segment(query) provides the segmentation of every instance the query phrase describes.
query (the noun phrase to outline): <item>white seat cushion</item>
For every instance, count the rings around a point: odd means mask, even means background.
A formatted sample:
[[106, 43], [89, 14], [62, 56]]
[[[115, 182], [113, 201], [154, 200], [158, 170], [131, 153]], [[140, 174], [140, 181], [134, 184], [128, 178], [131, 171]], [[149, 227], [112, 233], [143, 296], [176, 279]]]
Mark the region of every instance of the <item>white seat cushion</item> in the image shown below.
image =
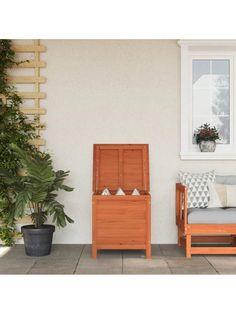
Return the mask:
[[235, 207], [233, 208], [229, 208], [225, 209], [221, 208], [191, 208], [188, 209], [188, 223], [191, 224], [236, 224], [236, 209]]

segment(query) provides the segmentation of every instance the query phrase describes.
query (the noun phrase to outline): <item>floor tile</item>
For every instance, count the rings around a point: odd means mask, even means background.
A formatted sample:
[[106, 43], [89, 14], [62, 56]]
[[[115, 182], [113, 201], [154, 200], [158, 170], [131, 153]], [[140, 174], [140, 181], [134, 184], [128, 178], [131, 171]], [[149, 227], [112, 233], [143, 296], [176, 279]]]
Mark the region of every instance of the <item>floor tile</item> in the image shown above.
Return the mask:
[[166, 257], [166, 261], [168, 264], [173, 274], [214, 274], [218, 273], [215, 270], [207, 260], [204, 256], [194, 256], [190, 259], [188, 259], [184, 257]]
[[180, 256], [185, 257], [185, 250], [181, 247], [175, 244], [164, 244], [160, 245], [160, 250], [162, 255], [165, 256]]
[[40, 259], [42, 258], [46, 258], [51, 259], [49, 258], [55, 259], [53, 258], [62, 259], [78, 259], [80, 256], [82, 252], [84, 245], [70, 244], [53, 244], [52, 247], [51, 254], [44, 257], [39, 257]]
[[217, 274], [217, 272], [213, 269], [215, 268], [207, 267], [199, 267], [183, 266], [182, 268], [178, 267], [177, 268], [173, 267], [171, 269], [171, 273], [174, 274], [185, 275], [183, 274], [194, 275], [204, 275]]
[[96, 259], [92, 259], [92, 246], [90, 245], [85, 245], [82, 252], [81, 256], [80, 261], [85, 261], [83, 260], [89, 261], [87, 260], [94, 261], [108, 261], [112, 259], [122, 259], [122, 250], [99, 250], [97, 253], [97, 257]]
[[28, 273], [31, 274], [73, 274], [75, 270], [77, 264], [77, 260], [72, 258], [72, 259], [59, 259], [37, 260], [33, 266], [31, 268]]
[[209, 255], [205, 257], [209, 262], [210, 263], [211, 263], [218, 273], [223, 274], [236, 274], [236, 256], [225, 256]]
[[105, 265], [93, 266], [95, 267], [91, 266], [93, 265], [85, 266], [79, 264], [76, 269], [75, 274], [86, 275], [96, 275], [94, 274], [103, 275], [116, 275], [114, 274], [121, 275], [122, 273], [122, 265]]
[[169, 262], [167, 263], [171, 266], [169, 267], [179, 267], [184, 266], [182, 265], [189, 266], [210, 265], [207, 260], [204, 256], [192, 256], [192, 258], [181, 257], [175, 256], [169, 257], [171, 256], [165, 256], [165, 260]]
[[34, 259], [19, 258], [15, 259], [5, 259], [1, 258], [0, 261], [0, 274], [27, 274], [27, 273], [31, 268], [34, 265], [35, 261]]
[[190, 259], [185, 258], [185, 254], [184, 250], [176, 245], [152, 245], [152, 259], [146, 259], [145, 250], [104, 250], [98, 251], [97, 259], [91, 259], [91, 245], [65, 245], [53, 244], [51, 255], [40, 257], [30, 257], [25, 254], [24, 245], [16, 245], [8, 251], [2, 246], [0, 252], [0, 274], [88, 274], [171, 274], [236, 274], [236, 255], [195, 255]]
[[133, 258], [137, 258], [146, 259], [146, 252], [143, 250], [124, 250], [123, 253], [123, 257], [125, 258], [129, 258], [129, 257]]
[[92, 259], [91, 256], [91, 245], [85, 245], [75, 272], [77, 274], [121, 274], [122, 272], [122, 251], [113, 250], [113, 251], [108, 250], [100, 251], [99, 251], [96, 259]]
[[141, 258], [133, 257], [128, 257], [123, 259], [123, 273], [126, 274], [169, 274], [171, 273], [169, 268], [168, 265], [165, 260], [160, 258], [150, 259]]
[[34, 258], [35, 257], [30, 257], [26, 255], [24, 245], [16, 245], [12, 247], [11, 247], [7, 253], [0, 258], [1, 259], [5, 259], [9, 260], [14, 259], [12, 260], [19, 259], [29, 259], [33, 260]]
[[151, 251], [152, 257], [159, 257], [163, 255], [163, 253], [161, 249], [161, 245], [158, 245], [156, 244], [151, 246]]

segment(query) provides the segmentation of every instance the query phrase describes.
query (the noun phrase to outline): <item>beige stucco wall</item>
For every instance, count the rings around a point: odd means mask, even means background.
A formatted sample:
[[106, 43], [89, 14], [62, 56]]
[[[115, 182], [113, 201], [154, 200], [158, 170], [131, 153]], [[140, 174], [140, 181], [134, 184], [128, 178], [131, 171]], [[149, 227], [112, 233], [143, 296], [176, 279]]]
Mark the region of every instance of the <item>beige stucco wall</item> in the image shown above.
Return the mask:
[[47, 141], [47, 148], [53, 153], [56, 168], [71, 169], [71, 174], [68, 183], [75, 187], [75, 191], [71, 193], [64, 193], [61, 197], [65, 204], [66, 211], [74, 218], [75, 222], [64, 229], [56, 231], [54, 240], [58, 243], [91, 243], [91, 205], [92, 183], [92, 143], [148, 143], [150, 147], [150, 180], [152, 200], [152, 243], [176, 243], [175, 208], [174, 209], [175, 197], [174, 185], [176, 181], [178, 170], [201, 171], [212, 169], [225, 172], [232, 172], [236, 164], [232, 161], [181, 161], [179, 157], [180, 145], [180, 51], [176, 40], [87, 40], [43, 40], [42, 44], [47, 45], [47, 52], [44, 57], [47, 62], [47, 67], [44, 72], [47, 78], [45, 89], [48, 94], [44, 104], [47, 109], [47, 114], [44, 119], [47, 124], [47, 129], [44, 134]]

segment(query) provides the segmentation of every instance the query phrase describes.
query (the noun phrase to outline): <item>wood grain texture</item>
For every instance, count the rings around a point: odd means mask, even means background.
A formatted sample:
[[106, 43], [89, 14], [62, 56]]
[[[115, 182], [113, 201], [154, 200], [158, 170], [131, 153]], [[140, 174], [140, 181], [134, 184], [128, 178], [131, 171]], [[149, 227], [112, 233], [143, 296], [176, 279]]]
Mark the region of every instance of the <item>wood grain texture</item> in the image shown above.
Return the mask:
[[46, 66], [46, 62], [44, 61], [39, 61], [29, 60], [28, 62], [26, 61], [12, 67], [19, 68], [45, 68]]
[[214, 243], [231, 244], [232, 242], [232, 237], [230, 236], [192, 236], [192, 243]]
[[130, 191], [136, 188], [144, 192], [149, 192], [149, 167], [148, 144], [95, 144], [94, 147], [93, 172], [93, 191], [97, 193], [101, 192], [106, 187], [114, 191], [121, 187], [125, 190]]
[[12, 47], [15, 52], [44, 52], [46, 51], [46, 47], [42, 45], [13, 45]]
[[19, 92], [18, 94], [21, 98], [26, 99], [44, 99], [46, 97], [46, 93], [42, 92]]
[[39, 114], [42, 115], [46, 114], [46, 109], [42, 108], [33, 108], [29, 107], [31, 108], [25, 107], [27, 108], [20, 108], [20, 109], [24, 114], [29, 115]]
[[236, 254], [236, 247], [192, 247], [191, 250], [191, 254]]
[[[40, 40], [34, 40], [34, 43], [29, 45], [13, 45], [13, 48], [19, 57], [20, 60], [28, 60], [26, 61], [14, 66], [14, 68], [20, 68], [15, 71], [18, 75], [12, 75], [8, 77], [8, 82], [15, 84], [30, 84], [30, 91], [22, 91], [17, 94], [23, 99], [28, 99], [33, 100], [34, 106], [30, 107], [21, 107], [21, 111], [25, 114], [29, 115], [33, 115], [38, 118], [37, 120], [39, 125], [36, 129], [37, 134], [39, 137], [38, 139], [31, 141], [37, 148], [45, 144], [45, 140], [41, 139], [41, 133], [44, 128], [40, 127], [40, 119], [41, 115], [46, 113], [45, 109], [41, 107], [41, 99], [46, 99], [46, 93], [41, 91], [41, 84], [46, 83], [46, 78], [40, 75], [40, 69], [46, 67], [46, 62], [39, 59], [41, 54], [41, 53], [46, 51], [46, 47], [41, 45], [40, 44]], [[31, 68], [34, 70], [34, 74], [30, 76], [23, 73], [26, 73], [25, 68]], [[29, 60], [24, 53], [32, 53], [33, 59]]]
[[16, 84], [27, 84], [40, 83], [44, 83], [46, 82], [46, 78], [41, 76], [40, 77], [34, 76], [9, 76], [7, 80], [8, 80], [8, 82]]
[[236, 228], [236, 224], [188, 224], [187, 194], [187, 188], [179, 183], [176, 183], [176, 223], [178, 230], [178, 245], [183, 247], [186, 251], [186, 257], [191, 258], [191, 254], [236, 254], [236, 247], [231, 246], [225, 247], [207, 246], [192, 246], [192, 243], [217, 243], [222, 244], [235, 245]]
[[[151, 238], [150, 225], [150, 195], [142, 196], [105, 196], [93, 195], [93, 244], [94, 252], [101, 247], [108, 249], [113, 249], [122, 247], [127, 249], [139, 246], [143, 249], [147, 249], [147, 258], [151, 257]], [[93, 257], [97, 254], [93, 253]]]
[[186, 256], [187, 258], [191, 258], [191, 234], [186, 234], [186, 247], [185, 245], [186, 249]]
[[[148, 155], [148, 145], [136, 144], [96, 144], [94, 147], [93, 170], [93, 189], [95, 193], [92, 198], [93, 209], [92, 218], [92, 236], [93, 240], [92, 249], [92, 257], [96, 258], [98, 249], [145, 249], [147, 258], [151, 258], [151, 198], [149, 194], [149, 178]], [[104, 187], [108, 187], [114, 193], [118, 187], [123, 188], [125, 192], [130, 194], [134, 188], [142, 189], [142, 195], [138, 196], [127, 195], [123, 196], [112, 195], [108, 196], [99, 195]]]

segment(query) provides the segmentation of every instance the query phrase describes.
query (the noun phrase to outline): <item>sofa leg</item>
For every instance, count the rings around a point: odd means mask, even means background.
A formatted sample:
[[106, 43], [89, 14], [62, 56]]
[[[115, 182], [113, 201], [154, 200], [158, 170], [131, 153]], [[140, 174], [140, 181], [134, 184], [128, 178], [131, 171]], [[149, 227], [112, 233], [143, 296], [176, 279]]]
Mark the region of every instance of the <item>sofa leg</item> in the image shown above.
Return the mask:
[[187, 234], [186, 237], [186, 256], [187, 258], [191, 258], [191, 234]]
[[178, 246], [182, 246], [181, 243], [181, 239], [183, 235], [183, 234], [180, 228], [178, 226]]

